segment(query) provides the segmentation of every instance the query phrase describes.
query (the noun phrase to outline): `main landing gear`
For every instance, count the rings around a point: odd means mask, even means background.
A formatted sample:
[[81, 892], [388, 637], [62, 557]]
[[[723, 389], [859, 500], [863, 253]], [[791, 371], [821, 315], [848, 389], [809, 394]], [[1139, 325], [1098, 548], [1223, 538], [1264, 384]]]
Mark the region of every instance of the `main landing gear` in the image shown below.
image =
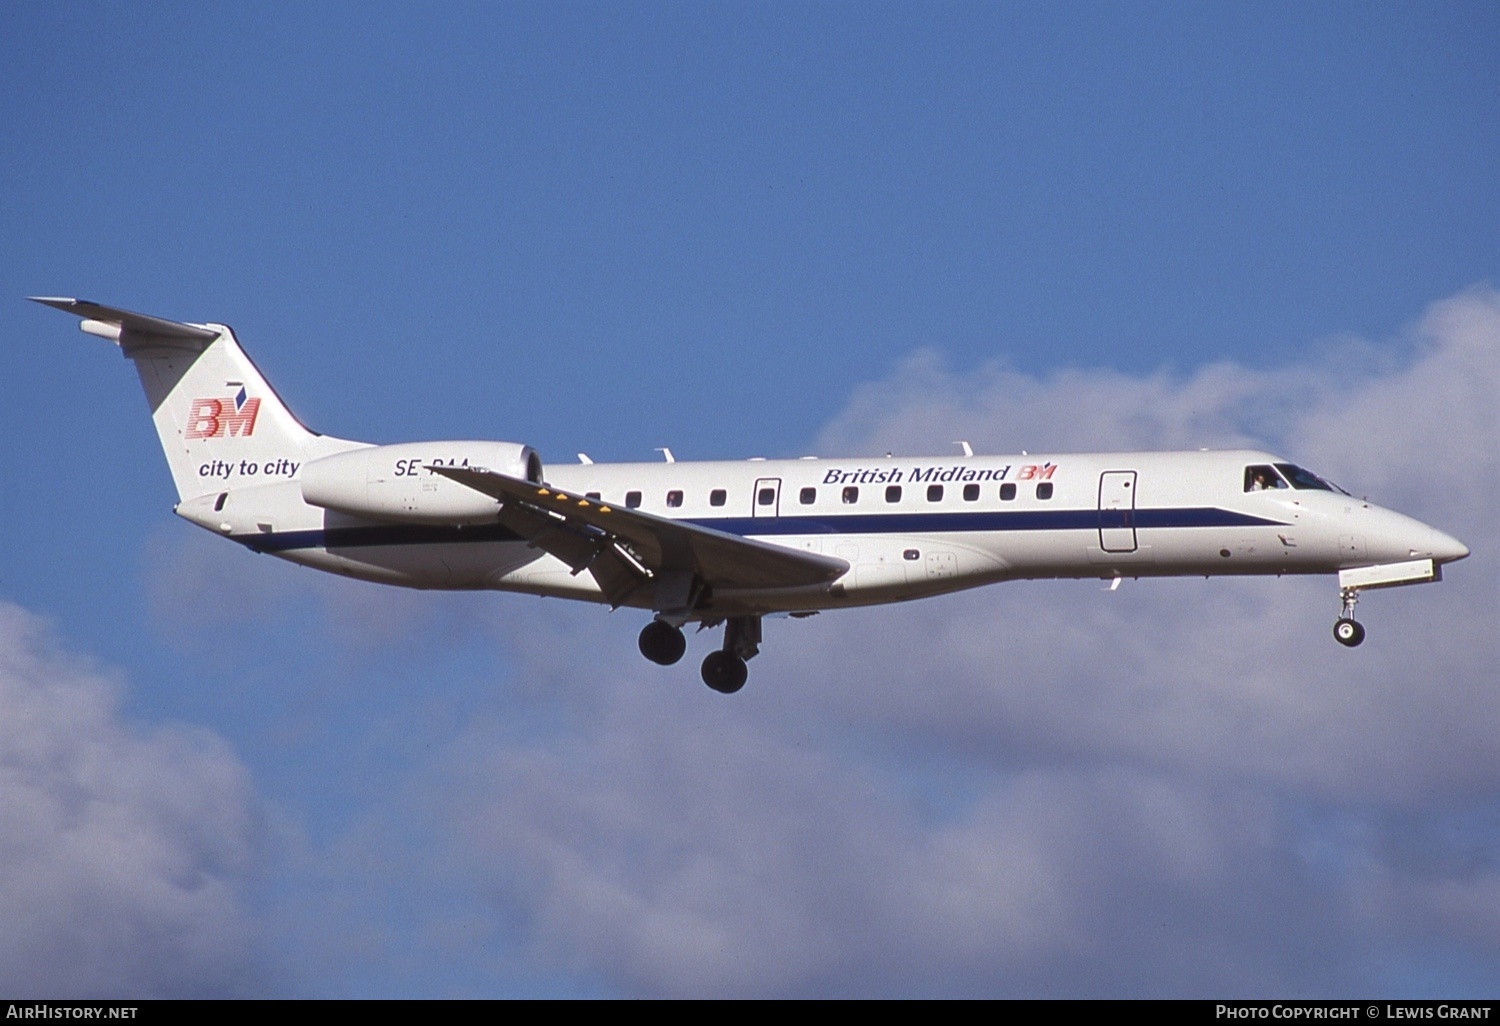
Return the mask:
[[640, 633], [638, 642], [641, 653], [649, 660], [660, 665], [673, 665], [681, 659], [686, 649], [686, 640], [680, 628], [661, 620], [652, 620]]
[[701, 673], [702, 679], [713, 690], [726, 694], [734, 693], [742, 688], [747, 679], [748, 673], [746, 662], [731, 652], [721, 650], [712, 652], [702, 662]]
[[1341, 644], [1351, 648], [1359, 645], [1365, 638], [1365, 628], [1354, 619], [1354, 610], [1358, 600], [1358, 588], [1346, 587], [1341, 589], [1342, 607], [1341, 615], [1334, 625], [1333, 631], [1335, 639]]
[[[701, 671], [702, 679], [712, 690], [730, 695], [740, 690], [748, 679], [747, 661], [758, 654], [761, 637], [761, 618], [756, 616], [730, 618], [726, 621], [723, 648], [710, 653], [703, 661]], [[670, 665], [679, 661], [685, 652], [686, 642], [682, 629], [658, 618], [645, 626], [639, 636], [639, 648], [646, 658], [660, 665]]]
[[704, 682], [715, 691], [726, 694], [735, 693], [743, 687], [747, 678], [747, 661], [758, 654], [761, 637], [761, 618], [757, 616], [731, 618], [726, 621], [723, 648], [719, 651], [710, 653], [703, 662], [701, 672]]

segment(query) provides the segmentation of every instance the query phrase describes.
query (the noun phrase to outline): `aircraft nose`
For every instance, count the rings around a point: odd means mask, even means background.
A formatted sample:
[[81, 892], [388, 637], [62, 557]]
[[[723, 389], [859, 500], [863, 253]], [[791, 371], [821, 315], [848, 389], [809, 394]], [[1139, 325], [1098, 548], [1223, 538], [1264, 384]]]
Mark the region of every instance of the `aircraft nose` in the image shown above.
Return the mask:
[[1431, 529], [1430, 545], [1433, 559], [1440, 564], [1462, 559], [1470, 555], [1470, 550], [1464, 543], [1453, 537], [1435, 529]]
[[1430, 558], [1438, 565], [1466, 558], [1470, 553], [1469, 548], [1456, 538], [1413, 518], [1376, 507], [1369, 507], [1367, 511], [1371, 514], [1369, 543], [1371, 556], [1391, 561]]

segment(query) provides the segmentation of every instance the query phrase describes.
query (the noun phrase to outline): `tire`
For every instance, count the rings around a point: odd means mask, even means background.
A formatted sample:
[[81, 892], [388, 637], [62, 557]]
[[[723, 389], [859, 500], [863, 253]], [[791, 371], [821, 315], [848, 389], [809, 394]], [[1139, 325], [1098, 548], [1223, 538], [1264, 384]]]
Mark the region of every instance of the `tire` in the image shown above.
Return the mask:
[[711, 689], [724, 694], [731, 694], [741, 690], [747, 679], [748, 673], [745, 661], [730, 653], [716, 650], [706, 657], [702, 665], [702, 678]]
[[681, 659], [686, 649], [686, 641], [681, 629], [659, 620], [654, 620], [641, 631], [638, 642], [641, 653], [649, 660], [660, 665], [673, 665]]
[[1350, 618], [1340, 618], [1336, 623], [1333, 630], [1335, 639], [1341, 644], [1347, 647], [1356, 647], [1364, 640], [1365, 630], [1362, 625]]

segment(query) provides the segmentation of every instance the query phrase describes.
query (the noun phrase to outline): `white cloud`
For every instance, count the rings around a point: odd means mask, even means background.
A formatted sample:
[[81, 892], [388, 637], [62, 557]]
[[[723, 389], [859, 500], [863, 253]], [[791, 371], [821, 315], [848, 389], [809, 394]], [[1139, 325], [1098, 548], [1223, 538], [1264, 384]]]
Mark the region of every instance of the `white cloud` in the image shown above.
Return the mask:
[[247, 773], [221, 739], [207, 731], [177, 726], [139, 728], [122, 719], [118, 686], [92, 666], [55, 648], [43, 623], [17, 606], [0, 604], [0, 850], [0, 991], [31, 997], [184, 997], [247, 993], [258, 972], [251, 951], [254, 934], [241, 895], [258, 867], [256, 806]]

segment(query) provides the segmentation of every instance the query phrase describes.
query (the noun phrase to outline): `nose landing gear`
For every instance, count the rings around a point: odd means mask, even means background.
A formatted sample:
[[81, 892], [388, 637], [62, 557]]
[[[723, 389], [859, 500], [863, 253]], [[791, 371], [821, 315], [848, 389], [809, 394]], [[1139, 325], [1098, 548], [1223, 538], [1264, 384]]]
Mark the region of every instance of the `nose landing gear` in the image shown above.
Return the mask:
[[1351, 648], [1359, 645], [1365, 638], [1365, 628], [1354, 619], [1354, 609], [1358, 599], [1358, 589], [1353, 587], [1345, 587], [1340, 589], [1343, 606], [1341, 615], [1333, 627], [1334, 638], [1341, 644]]

